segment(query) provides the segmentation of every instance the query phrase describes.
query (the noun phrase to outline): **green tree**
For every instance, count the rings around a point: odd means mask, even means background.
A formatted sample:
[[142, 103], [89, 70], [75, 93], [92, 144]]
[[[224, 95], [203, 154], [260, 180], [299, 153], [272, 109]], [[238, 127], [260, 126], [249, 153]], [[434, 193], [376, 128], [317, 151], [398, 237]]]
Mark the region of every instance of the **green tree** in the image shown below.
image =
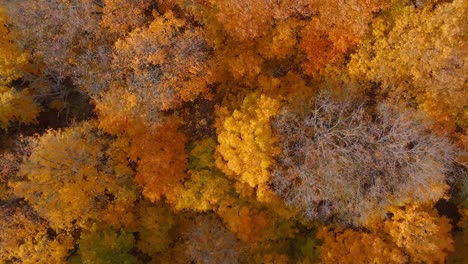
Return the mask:
[[106, 264], [117, 263], [128, 264], [139, 263], [136, 257], [130, 254], [130, 252], [134, 246], [135, 242], [133, 234], [122, 229], [115, 231], [108, 226], [100, 231], [95, 225], [87, 232], [83, 232], [80, 237], [78, 252], [82, 264]]

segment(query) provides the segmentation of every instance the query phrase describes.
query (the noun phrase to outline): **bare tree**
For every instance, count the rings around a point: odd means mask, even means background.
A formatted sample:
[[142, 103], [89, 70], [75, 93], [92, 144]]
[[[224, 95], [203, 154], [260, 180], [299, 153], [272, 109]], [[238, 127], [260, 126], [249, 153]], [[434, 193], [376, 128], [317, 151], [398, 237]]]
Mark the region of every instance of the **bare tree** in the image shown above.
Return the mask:
[[272, 174], [272, 184], [277, 193], [289, 204], [302, 210], [307, 217], [324, 221], [334, 220], [343, 225], [358, 225], [364, 223], [371, 216], [377, 215], [384, 216], [387, 206], [409, 201], [420, 202], [436, 201], [443, 196], [446, 190], [445, 175], [454, 157], [454, 150], [447, 138], [431, 134], [430, 124], [420, 115], [414, 111], [400, 110], [386, 104], [379, 105], [372, 114], [370, 107], [354, 102], [339, 102], [324, 94], [319, 94], [306, 110], [301, 113], [285, 109], [273, 122], [274, 131], [279, 135], [282, 153], [278, 158], [278, 163]]

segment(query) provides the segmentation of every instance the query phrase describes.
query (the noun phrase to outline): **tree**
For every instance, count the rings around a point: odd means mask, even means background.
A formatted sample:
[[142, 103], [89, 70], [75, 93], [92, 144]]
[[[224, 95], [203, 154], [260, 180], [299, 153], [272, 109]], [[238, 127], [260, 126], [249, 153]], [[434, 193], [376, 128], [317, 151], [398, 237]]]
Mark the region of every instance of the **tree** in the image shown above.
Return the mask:
[[[179, 130], [180, 122], [177, 118], [158, 113], [157, 119], [149, 123], [139, 113], [135, 108], [138, 103], [136, 95], [127, 91], [121, 90], [115, 90], [110, 92], [100, 99], [97, 104], [97, 110], [99, 117], [99, 126], [107, 132], [118, 136], [126, 145], [128, 152], [128, 158], [137, 165], [135, 179], [138, 184], [143, 187], [143, 195], [153, 202], [159, 201], [163, 196], [170, 204], [174, 205], [177, 200], [176, 190], [181, 187], [186, 174], [187, 156], [185, 149], [186, 135]], [[116, 109], [115, 105], [122, 105]]]
[[177, 202], [175, 208], [179, 210], [184, 209], [188, 209], [196, 211], [200, 211], [217, 210], [219, 206], [226, 204], [233, 204], [234, 197], [228, 194], [234, 191], [232, 184], [222, 173], [216, 170], [212, 171], [206, 170], [201, 171], [189, 171], [190, 179], [184, 182], [184, 187], [177, 191], [178, 195]]
[[466, 108], [468, 104], [466, 82], [467, 64], [464, 59], [468, 50], [466, 42], [466, 1], [456, 0], [449, 3], [440, 3], [433, 9], [430, 5], [418, 11], [412, 6], [406, 6], [398, 5], [385, 15], [376, 20], [372, 27], [372, 36], [361, 44], [348, 65], [349, 70], [354, 77], [380, 83], [381, 87], [376, 92], [382, 96], [404, 105], [416, 106], [426, 112], [436, 121], [436, 127], [440, 130], [450, 132], [460, 131], [464, 135], [468, 122]]
[[[207, 212], [212, 211], [222, 218], [227, 227], [240, 239], [262, 249], [262, 253], [272, 252], [270, 243], [277, 243], [293, 236], [295, 232], [294, 212], [289, 211], [281, 200], [268, 191], [266, 186], [258, 186], [256, 194], [251, 186], [245, 183], [240, 183], [228, 178], [216, 168], [214, 158], [216, 143], [211, 137], [193, 143], [190, 147], [188, 179], [184, 182], [184, 187], [178, 191], [178, 202], [175, 208], [178, 210], [187, 209], [199, 212]], [[270, 249], [265, 251], [264, 247]]]
[[386, 7], [390, 1], [367, 0], [363, 1], [334, 1], [318, 0], [312, 2], [312, 6], [313, 14], [312, 18], [301, 31], [300, 35], [301, 39], [300, 47], [305, 53], [307, 60], [303, 63], [303, 67], [306, 73], [315, 77], [324, 73], [325, 67], [329, 64], [336, 63], [343, 59], [343, 55], [352, 47], [359, 43], [369, 30], [369, 25], [373, 18], [375, 12]]
[[134, 246], [135, 240], [133, 234], [122, 229], [117, 231], [115, 231], [109, 226], [101, 230], [94, 226], [87, 232], [83, 232], [80, 237], [78, 252], [80, 260], [80, 263], [87, 264], [96, 263], [96, 264], [119, 263], [129, 264], [138, 263], [138, 259], [129, 253]]
[[270, 2], [261, 0], [257, 1], [243, 1], [245, 0], [237, 1], [229, 0], [227, 1], [211, 0], [211, 4], [219, 11], [216, 15], [217, 20], [222, 24], [227, 32], [236, 39], [240, 41], [245, 41], [265, 36], [273, 21], [273, 17], [270, 11], [273, 6]]
[[[146, 130], [147, 126], [143, 117], [150, 116], [150, 113], [145, 111], [147, 107], [141, 108], [136, 95], [117, 86], [111, 86], [111, 89], [107, 92], [103, 93], [95, 98], [95, 110], [98, 116], [99, 128], [108, 133], [121, 136], [126, 135], [129, 137], [142, 133]], [[161, 120], [159, 114], [154, 116], [154, 122], [153, 126]]]
[[21, 70], [27, 66], [28, 62], [28, 54], [22, 51], [20, 47], [14, 43], [15, 39], [18, 37], [15, 31], [10, 28], [6, 26], [8, 22], [8, 17], [7, 12], [3, 6], [0, 6], [0, 42], [2, 49], [0, 52], [0, 87], [10, 84], [12, 80], [13, 81], [17, 79], [22, 77]]
[[28, 66], [28, 54], [22, 51], [20, 47], [13, 42], [17, 37], [16, 32], [7, 27], [8, 18], [4, 7], [0, 5], [0, 45], [2, 48], [0, 52], [0, 128], [7, 129], [12, 122], [19, 122], [29, 124], [36, 122], [36, 118], [41, 109], [34, 101], [31, 93], [29, 89], [19, 90], [12, 86], [12, 82], [22, 77]]
[[49, 228], [48, 223], [39, 217], [26, 205], [20, 202], [20, 204], [2, 204], [0, 207], [0, 228], [2, 231], [0, 238], [0, 258], [3, 263], [14, 263], [18, 262], [25, 263], [42, 263], [47, 262], [64, 263], [69, 251], [73, 249], [74, 245], [74, 239], [70, 234], [59, 230], [55, 231]]
[[234, 203], [235, 199], [232, 194], [235, 191], [230, 180], [215, 167], [215, 162], [214, 155], [216, 147], [216, 142], [212, 137], [194, 142], [191, 146], [191, 150], [189, 156], [189, 169], [188, 174], [190, 178], [185, 180], [183, 188], [179, 188], [177, 203], [175, 207], [177, 210], [186, 209], [197, 211], [206, 211], [210, 210], [215, 211], [221, 206]]
[[132, 136], [128, 151], [130, 159], [136, 162], [137, 166], [136, 181], [139, 185], [143, 187], [143, 195], [153, 202], [159, 201], [163, 196], [173, 206], [177, 200], [176, 190], [181, 187], [186, 174], [185, 169], [187, 165], [187, 155], [185, 151], [185, 146], [186, 138], [184, 134], [178, 131], [178, 124], [176, 120], [172, 119], [168, 119], [161, 123], [154, 129], [149, 129], [138, 134]]
[[219, 144], [217, 148], [216, 165], [227, 175], [243, 183], [247, 183], [252, 187], [266, 183], [269, 179], [269, 167], [274, 164], [274, 156], [280, 151], [274, 145], [276, 140], [272, 133], [270, 125], [270, 119], [276, 114], [279, 109], [280, 105], [278, 101], [263, 95], [251, 94], [245, 98], [239, 110], [235, 110], [231, 113], [227, 108], [221, 107], [217, 109], [217, 113], [218, 119], [217, 123], [218, 139]]
[[427, 205], [405, 204], [405, 206], [389, 207], [388, 218], [383, 221], [379, 219], [373, 219], [361, 230], [342, 229], [338, 228], [333, 230], [327, 227], [323, 227], [319, 230], [318, 237], [323, 240], [321, 259], [325, 263], [353, 263], [358, 262], [387, 263], [445, 263], [448, 251], [453, 250], [453, 241], [450, 233], [451, 227], [447, 218], [439, 216], [436, 211]]
[[[160, 110], [167, 110], [180, 106], [182, 102], [192, 101], [201, 94], [207, 95], [210, 82], [210, 70], [207, 63], [209, 59], [208, 49], [204, 39], [203, 33], [200, 28], [191, 26], [185, 19], [176, 17], [172, 12], [168, 11], [163, 15], [155, 15], [154, 19], [148, 27], [138, 28], [131, 32], [125, 39], [117, 41], [114, 46], [114, 59], [112, 63], [114, 70], [124, 77], [122, 81], [127, 90], [135, 94], [138, 101], [138, 106], [149, 108], [149, 113], [155, 113]], [[145, 119], [151, 119], [151, 115]]]
[[36, 119], [41, 109], [34, 101], [30, 91], [26, 89], [18, 92], [14, 88], [6, 86], [0, 86], [0, 128], [6, 130], [10, 126], [12, 122], [18, 122], [26, 124], [38, 123]]
[[328, 95], [321, 93], [308, 103], [295, 110], [286, 108], [273, 121], [274, 132], [279, 138], [279, 142], [282, 152], [277, 158], [278, 162], [273, 168], [272, 181], [273, 188], [289, 205], [299, 208], [307, 217], [327, 222], [333, 218], [344, 226], [364, 224], [373, 213], [384, 217], [388, 205], [409, 202], [434, 202], [443, 197], [448, 187], [445, 181], [445, 174], [453, 162], [454, 154], [453, 147], [446, 138], [434, 135], [430, 131], [430, 124], [421, 116], [410, 110], [401, 112], [390, 105], [380, 104], [373, 114], [372, 109], [356, 102], [342, 102], [334, 100]]
[[324, 263], [402, 263], [408, 263], [408, 259], [403, 252], [392, 244], [385, 241], [375, 234], [350, 230], [330, 230], [323, 226], [319, 231], [317, 237], [323, 240], [323, 243], [321, 247], [321, 262]]
[[128, 164], [126, 152], [119, 140], [113, 140], [107, 135], [100, 133], [93, 124], [85, 122], [63, 130], [49, 130], [43, 135], [31, 139], [31, 155], [25, 159], [20, 168], [19, 175], [23, 180], [11, 184], [17, 196], [25, 198], [38, 214], [49, 222], [54, 229], [74, 230], [79, 227], [85, 229], [90, 228], [93, 222], [101, 222], [111, 224], [117, 228], [123, 226], [131, 227], [134, 221], [130, 213], [137, 196], [137, 187], [133, 182], [134, 173]]
[[[195, 16], [203, 16], [211, 18], [214, 17], [215, 23], [221, 24], [224, 30], [232, 37], [235, 42], [242, 42], [250, 45], [268, 34], [270, 29], [275, 26], [275, 23], [284, 19], [293, 18], [305, 19], [311, 15], [313, 6], [310, 1], [304, 0], [289, 0], [269, 1], [265, 0], [247, 1], [243, 0], [239, 1], [229, 0], [225, 1], [215, 0], [202, 1], [198, 0], [194, 4], [190, 5], [183, 3], [182, 6], [189, 10], [195, 10]], [[174, 1], [177, 2], [184, 2], [182, 1]]]
[[131, 31], [136, 28], [142, 27], [146, 19], [145, 12], [151, 5], [151, 0], [134, 0], [130, 1], [116, 0], [104, 0], [102, 3], [102, 11], [101, 26], [108, 31], [119, 36], [124, 36]]
[[[10, 16], [9, 21], [18, 33], [18, 37], [14, 39], [20, 46], [30, 53], [32, 58], [38, 66], [40, 73], [45, 78], [54, 78], [58, 89], [67, 82], [67, 77], [71, 77], [76, 84], [80, 84], [84, 75], [95, 73], [95, 66], [104, 67], [110, 54], [110, 43], [111, 39], [99, 26], [100, 17], [97, 13], [99, 7], [94, 1], [82, 0], [75, 1], [61, 0], [23, 0], [19, 1], [9, 1], [8, 6]], [[87, 88], [90, 92], [98, 82], [99, 78], [92, 79], [97, 81]]]
[[197, 216], [190, 222], [192, 223], [185, 227], [182, 236], [183, 242], [178, 245], [182, 248], [179, 250], [185, 254], [185, 263], [189, 262], [202, 263], [241, 263], [245, 261], [247, 248], [245, 244], [240, 241], [234, 234], [229, 231], [217, 217], [211, 214]]
[[175, 230], [178, 224], [179, 217], [171, 208], [164, 204], [160, 203], [155, 204], [144, 200], [139, 203], [137, 208], [138, 228], [138, 236], [137, 247], [143, 252], [154, 258], [157, 258], [159, 253], [163, 253], [168, 250], [171, 244], [175, 239]]
[[447, 217], [440, 217], [434, 209], [429, 210], [417, 205], [410, 205], [405, 208], [391, 208], [392, 217], [391, 220], [385, 222], [385, 231], [391, 238], [393, 242], [411, 257], [411, 262], [420, 263], [445, 263], [448, 252], [453, 250], [453, 240], [450, 233], [452, 228]]

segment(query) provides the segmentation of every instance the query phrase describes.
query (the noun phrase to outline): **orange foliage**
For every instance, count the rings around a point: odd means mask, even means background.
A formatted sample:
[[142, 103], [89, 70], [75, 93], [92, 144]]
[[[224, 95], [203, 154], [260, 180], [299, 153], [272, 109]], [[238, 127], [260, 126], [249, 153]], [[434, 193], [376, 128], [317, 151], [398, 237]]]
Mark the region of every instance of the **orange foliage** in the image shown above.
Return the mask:
[[218, 20], [224, 27], [227, 32], [236, 39], [242, 41], [252, 40], [265, 35], [268, 29], [271, 25], [273, 21], [273, 18], [270, 10], [271, 6], [268, 1], [260, 0], [253, 1], [249, 0], [208, 0], [215, 8], [219, 10], [216, 16]]
[[[137, 103], [137, 99], [136, 95], [118, 87], [113, 87], [110, 91], [103, 94], [95, 100], [95, 111], [97, 112], [99, 124], [99, 128], [108, 133], [119, 135], [135, 135], [145, 130], [145, 124], [144, 120], [149, 120], [156, 119], [156, 117], [152, 117], [154, 113], [146, 112], [147, 108], [142, 105]], [[117, 105], [120, 107], [115, 107]]]
[[185, 135], [178, 131], [178, 125], [176, 121], [169, 119], [162, 123], [153, 130], [147, 130], [140, 134], [133, 135], [129, 150], [129, 157], [137, 163], [137, 169], [136, 180], [143, 188], [143, 195], [153, 202], [160, 200], [163, 195], [170, 204], [175, 204], [177, 200], [175, 189], [182, 186], [182, 181], [186, 175], [185, 170], [187, 163], [187, 155], [185, 151], [185, 145], [186, 139]]
[[319, 230], [317, 237], [323, 240], [323, 244], [321, 247], [321, 259], [322, 263], [347, 263], [351, 264], [356, 263], [407, 263], [408, 260], [404, 253], [397, 248], [390, 245], [383, 240], [377, 235], [370, 233], [355, 231], [348, 229], [343, 231], [339, 230], [332, 231], [324, 227]]
[[113, 69], [121, 74], [126, 88], [137, 96], [138, 102], [152, 111], [172, 109], [187, 101], [192, 101], [200, 94], [208, 95], [208, 86], [211, 82], [210, 73], [207, 62], [209, 58], [206, 43], [202, 32], [199, 28], [189, 25], [185, 19], [176, 17], [169, 11], [162, 16], [156, 15], [152, 23], [147, 27], [134, 29], [125, 39], [117, 41], [114, 46], [114, 52]]
[[448, 251], [453, 250], [453, 241], [450, 233], [451, 227], [447, 218], [441, 217], [432, 209], [413, 204], [405, 207], [393, 207], [389, 209], [393, 216], [383, 222], [377, 219], [373, 222], [366, 226], [367, 231], [357, 231], [349, 229], [345, 230], [337, 229], [332, 231], [328, 228], [324, 227], [319, 230], [318, 237], [324, 240], [321, 250], [322, 263], [421, 263], [445, 263]]
[[271, 217], [265, 212], [255, 208], [250, 208], [247, 206], [241, 206], [234, 208], [221, 208], [218, 212], [225, 221], [226, 221], [227, 225], [232, 232], [236, 233], [241, 240], [249, 242], [255, 242], [263, 240], [267, 234], [266, 233], [271, 221]]
[[134, 0], [130, 1], [124, 0], [104, 0], [102, 9], [103, 15], [101, 19], [101, 26], [108, 30], [110, 32], [121, 36], [125, 34], [133, 29], [138, 27], [142, 25], [145, 21], [145, 14], [144, 16], [145, 9], [149, 8], [152, 0]]
[[358, 1], [346, 1], [342, 0], [336, 1], [319, 0], [312, 2], [314, 13], [317, 13], [301, 31], [301, 41], [300, 46], [304, 51], [307, 57], [307, 61], [303, 65], [305, 72], [313, 76], [317, 76], [323, 74], [325, 67], [329, 64], [338, 62], [346, 51], [358, 43], [361, 38], [368, 32], [370, 23], [373, 17], [373, 13], [386, 6], [389, 1], [372, 0]]

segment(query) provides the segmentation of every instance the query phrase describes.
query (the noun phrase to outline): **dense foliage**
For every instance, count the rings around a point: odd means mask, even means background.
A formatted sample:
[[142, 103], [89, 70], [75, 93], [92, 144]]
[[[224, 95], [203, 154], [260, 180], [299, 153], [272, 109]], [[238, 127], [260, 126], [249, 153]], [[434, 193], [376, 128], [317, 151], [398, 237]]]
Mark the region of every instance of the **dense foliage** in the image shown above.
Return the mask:
[[468, 2], [464, 0], [334, 0], [1, 0], [0, 11], [0, 263], [404, 263], [466, 263], [466, 236], [468, 232], [468, 105], [467, 32]]

